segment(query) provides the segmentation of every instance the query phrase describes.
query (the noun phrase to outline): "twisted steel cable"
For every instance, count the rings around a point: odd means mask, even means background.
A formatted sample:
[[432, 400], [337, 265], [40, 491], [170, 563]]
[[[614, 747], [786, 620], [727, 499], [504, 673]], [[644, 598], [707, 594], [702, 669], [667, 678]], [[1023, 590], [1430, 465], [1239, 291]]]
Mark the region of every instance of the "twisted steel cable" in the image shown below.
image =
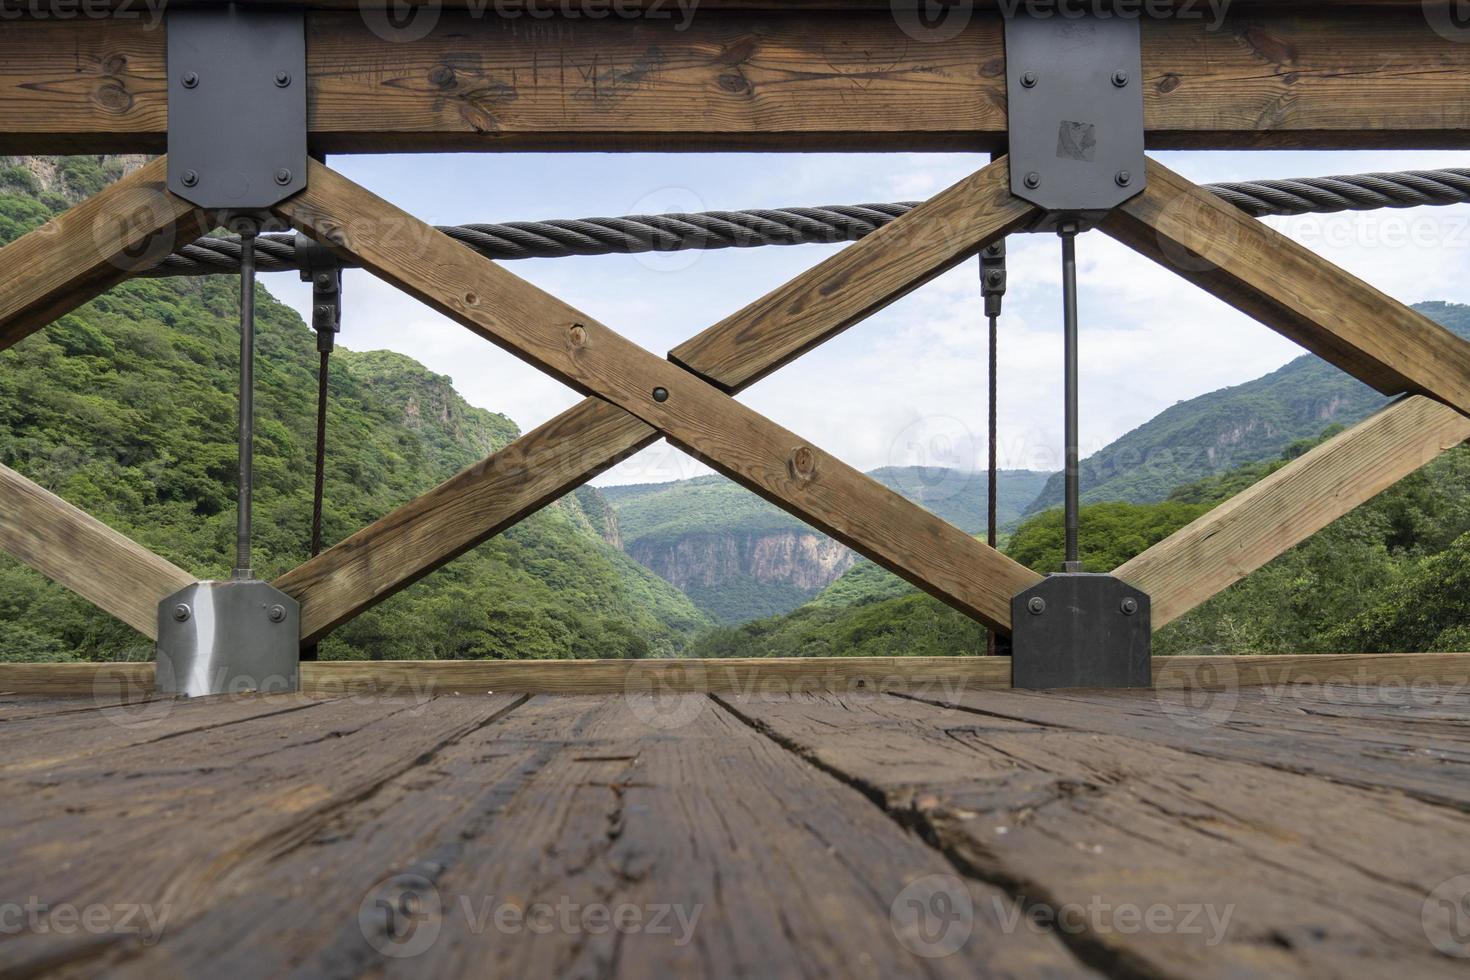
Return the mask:
[[[917, 202], [652, 215], [439, 227], [442, 232], [491, 259], [506, 260], [848, 242], [862, 239], [918, 206]], [[1209, 184], [1204, 188], [1253, 217], [1305, 215], [1470, 203], [1470, 169], [1438, 170]], [[205, 237], [185, 246], [142, 275], [164, 277], [238, 273], [241, 243], [234, 237]], [[294, 234], [266, 234], [256, 241], [257, 272], [298, 271]]]

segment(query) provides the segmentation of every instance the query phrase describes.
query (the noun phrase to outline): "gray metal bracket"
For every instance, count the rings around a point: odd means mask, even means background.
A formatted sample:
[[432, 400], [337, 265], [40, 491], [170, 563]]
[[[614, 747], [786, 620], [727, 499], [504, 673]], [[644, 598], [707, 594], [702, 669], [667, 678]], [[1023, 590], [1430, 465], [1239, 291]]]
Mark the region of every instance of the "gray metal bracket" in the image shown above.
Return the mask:
[[333, 349], [336, 335], [341, 330], [341, 306], [342, 262], [335, 252], [298, 231], [295, 237], [295, 253], [301, 266], [300, 281], [312, 283], [313, 289], [311, 326], [317, 334], [319, 351], [328, 352]]
[[157, 687], [160, 692], [191, 697], [257, 691], [267, 693], [299, 691], [300, 603], [263, 581], [197, 582], [162, 601], [159, 607], [157, 651]]
[[170, 6], [166, 14], [168, 93], [168, 190], [205, 209], [249, 210], [266, 208], [305, 188], [307, 171], [307, 89], [304, 12], [261, 9], [233, 4], [199, 7]]
[[1140, 17], [1076, 15], [1041, 17], [1018, 13], [1005, 19], [1011, 179], [1014, 194], [1047, 210], [1034, 230], [1049, 231], [1068, 220], [1087, 230], [1109, 211], [1145, 190], [1146, 176]]
[[1057, 689], [1152, 688], [1151, 649], [1151, 607], [1148, 595], [1112, 576], [1080, 573], [1054, 574], [1012, 600], [1013, 686], [1019, 689]]

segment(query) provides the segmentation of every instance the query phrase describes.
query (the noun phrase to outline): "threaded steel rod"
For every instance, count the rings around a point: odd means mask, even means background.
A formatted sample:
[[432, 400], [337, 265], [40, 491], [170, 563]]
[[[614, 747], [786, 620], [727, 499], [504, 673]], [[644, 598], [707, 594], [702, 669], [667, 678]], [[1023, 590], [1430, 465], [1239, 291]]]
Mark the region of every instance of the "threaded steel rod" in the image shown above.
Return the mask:
[[1063, 273], [1065, 392], [1065, 572], [1081, 572], [1079, 539], [1080, 480], [1079, 469], [1079, 389], [1078, 314], [1076, 268], [1076, 225], [1067, 225], [1059, 229], [1062, 243]]
[[256, 228], [246, 224], [241, 233], [240, 292], [240, 352], [238, 426], [238, 467], [236, 558], [234, 578], [238, 580], [254, 579], [251, 551], [253, 468], [253, 389], [255, 254]]

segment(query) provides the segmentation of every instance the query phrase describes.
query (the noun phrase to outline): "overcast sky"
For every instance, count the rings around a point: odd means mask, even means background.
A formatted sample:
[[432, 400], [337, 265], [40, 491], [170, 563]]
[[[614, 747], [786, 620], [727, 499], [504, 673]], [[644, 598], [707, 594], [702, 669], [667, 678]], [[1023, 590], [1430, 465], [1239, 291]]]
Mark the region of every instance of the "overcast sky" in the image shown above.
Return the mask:
[[[693, 155], [613, 154], [340, 156], [328, 162], [348, 176], [432, 224], [449, 224], [743, 208], [925, 199], [986, 163], [987, 157], [957, 154], [831, 154]], [[910, 464], [983, 466], [986, 376], [985, 332], [975, 263], [967, 263], [749, 390], [741, 400], [861, 469]], [[1175, 402], [1258, 377], [1301, 353], [1295, 346], [1097, 232], [1080, 238], [1083, 455], [1135, 428]], [[519, 261], [506, 266], [660, 355], [844, 246], [801, 246], [715, 252]], [[359, 350], [386, 348], [405, 353], [448, 376], [470, 403], [507, 414], [526, 431], [576, 402], [579, 396], [362, 271], [347, 275], [341, 344]], [[1010, 282], [1000, 354], [1000, 448], [1003, 468], [1059, 469], [1062, 418], [1059, 247], [1054, 235], [1011, 238]], [[1447, 208], [1273, 220], [1273, 225], [1399, 299], [1470, 302], [1470, 205]], [[1163, 163], [1199, 182], [1470, 165], [1470, 152], [1214, 152], [1160, 154]], [[679, 452], [661, 443], [598, 479], [602, 485], [680, 479], [706, 471]], [[270, 291], [306, 314], [311, 292], [292, 275], [264, 276]]]

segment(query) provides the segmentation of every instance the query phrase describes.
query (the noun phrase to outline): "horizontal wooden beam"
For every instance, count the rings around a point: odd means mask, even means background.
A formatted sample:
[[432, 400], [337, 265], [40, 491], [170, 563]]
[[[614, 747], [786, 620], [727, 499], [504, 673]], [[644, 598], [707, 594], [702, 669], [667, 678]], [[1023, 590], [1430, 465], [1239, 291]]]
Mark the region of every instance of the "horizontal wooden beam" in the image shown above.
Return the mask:
[[[308, 18], [311, 146], [321, 152], [420, 152], [450, 150], [1000, 150], [1007, 130], [1000, 17], [961, 6], [967, 25], [955, 33], [906, 29], [883, 2], [871, 11], [818, 12], [775, 3], [781, 10], [743, 11], [701, 4], [687, 22], [675, 7], [668, 19], [533, 19], [482, 17], [426, 4], [428, 35], [390, 29], [382, 17], [353, 3], [351, 11], [311, 13]], [[1415, 3], [1345, 9], [1342, 4], [1274, 4], [1235, 8], [1221, 24], [1199, 3], [1199, 17], [1144, 21], [1145, 112], [1151, 148], [1314, 147], [1459, 147], [1470, 145], [1470, 63], [1451, 31], [1436, 31]], [[165, 34], [145, 7], [129, 19], [15, 19], [0, 30], [0, 153], [162, 152], [167, 128]]]
[[1411, 396], [1309, 452], [1118, 568], [1114, 574], [1151, 595], [1153, 628], [1162, 628], [1385, 490], [1446, 451], [1470, 439], [1470, 418], [1429, 398]]
[[[1012, 663], [1006, 657], [900, 658], [544, 661], [339, 661], [302, 663], [303, 694], [311, 697], [357, 694], [393, 696], [482, 695], [488, 692], [569, 695], [643, 693], [785, 694], [795, 691], [884, 692], [953, 697], [967, 690], [1008, 689]], [[1408, 687], [1435, 684], [1470, 684], [1470, 654], [1156, 657], [1155, 685], [1170, 690], [1299, 685]], [[140, 697], [153, 689], [153, 663], [100, 663], [24, 664], [0, 663], [0, 691], [26, 695]]]
[[126, 279], [138, 269], [149, 267], [178, 247], [192, 241], [205, 229], [205, 217], [188, 203], [166, 192], [166, 159], [156, 159], [0, 249], [0, 349], [7, 348]]
[[[278, 579], [275, 584], [302, 602], [303, 643], [313, 643], [334, 627], [506, 528], [658, 438], [656, 430], [598, 398], [589, 398], [501, 451]], [[670, 356], [725, 391], [736, 393], [797, 355], [821, 343], [952, 266], [1028, 219], [1035, 210], [1010, 196], [1008, 164], [1002, 159], [961, 181], [878, 232], [853, 245], [707, 331]]]
[[663, 433], [668, 439], [738, 483], [971, 617], [1002, 630], [1009, 630], [1011, 597], [1039, 580], [1039, 576], [682, 369], [650, 353], [608, 328], [313, 160], [307, 189], [274, 207], [272, 211], [298, 229], [359, 260], [365, 268], [481, 336], [585, 394], [603, 398]]
[[1385, 394], [1424, 393], [1470, 414], [1470, 344], [1439, 324], [1380, 291], [1151, 159], [1148, 190], [1111, 213], [1099, 226], [1103, 231]]
[[156, 640], [158, 606], [162, 600], [196, 581], [194, 577], [7, 467], [0, 466], [0, 549], [69, 589], [148, 637]]

